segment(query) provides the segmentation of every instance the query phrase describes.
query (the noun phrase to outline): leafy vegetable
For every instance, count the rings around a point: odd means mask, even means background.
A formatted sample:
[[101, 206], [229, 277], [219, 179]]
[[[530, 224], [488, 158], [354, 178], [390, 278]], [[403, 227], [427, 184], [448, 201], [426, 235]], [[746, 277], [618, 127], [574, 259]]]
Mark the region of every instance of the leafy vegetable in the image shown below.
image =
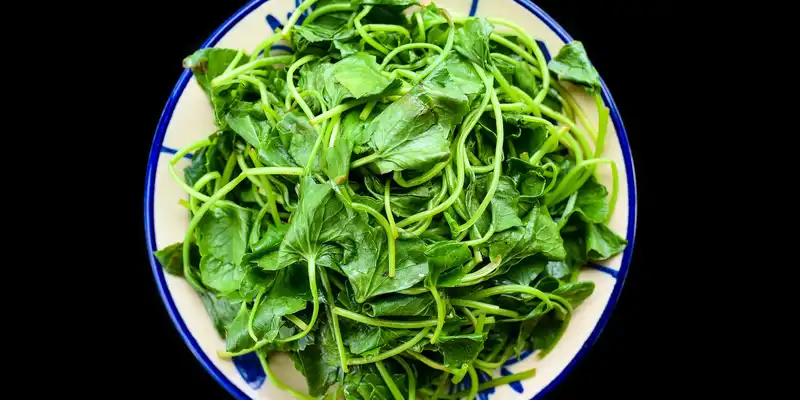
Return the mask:
[[[184, 204], [191, 218], [184, 240], [153, 252], [167, 273], [182, 277], [196, 290], [226, 348], [218, 354], [226, 358], [255, 352], [272, 381], [298, 398], [313, 398], [277, 381], [269, 368], [268, 355], [274, 352], [290, 353], [296, 369], [306, 376], [308, 394], [320, 398], [400, 400], [453, 393], [446, 386], [468, 379], [473, 397], [478, 386], [477, 369], [495, 368], [528, 349], [543, 357], [560, 341], [574, 310], [594, 293], [594, 283], [579, 280], [580, 268], [623, 252], [628, 241], [606, 225], [615, 209], [618, 176], [612, 163], [613, 184], [609, 189], [595, 178], [595, 169], [610, 163], [601, 157], [609, 116], [598, 93], [599, 78], [579, 41], [568, 44], [546, 65], [533, 39], [502, 19], [456, 18], [434, 4], [410, 9], [415, 0], [307, 0], [295, 12], [309, 12], [302, 22], [296, 13], [278, 34], [265, 39], [252, 53], [231, 49], [201, 49], [183, 60], [209, 99], [217, 130], [180, 151], [170, 163], [170, 172], [190, 195]], [[600, 108], [597, 129], [587, 126], [570, 93], [552, 83], [556, 78], [581, 85], [594, 95]], [[283, 37], [294, 47], [293, 55], [267, 56], [262, 51]], [[483, 388], [532, 376], [529, 371], [481, 384]], [[187, 153], [193, 153], [191, 164], [179, 173], [175, 164]]]
[[596, 70], [591, 64], [581, 41], [572, 41], [562, 47], [556, 56], [548, 63], [548, 68], [562, 80], [566, 80], [581, 85], [592, 93], [600, 87], [599, 76]]

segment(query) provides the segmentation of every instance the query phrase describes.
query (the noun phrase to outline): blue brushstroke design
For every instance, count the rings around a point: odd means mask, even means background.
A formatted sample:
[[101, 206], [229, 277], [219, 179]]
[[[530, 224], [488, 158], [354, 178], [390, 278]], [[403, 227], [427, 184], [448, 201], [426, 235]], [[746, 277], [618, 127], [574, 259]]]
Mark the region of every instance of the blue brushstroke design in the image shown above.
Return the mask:
[[[178, 151], [169, 147], [165, 146], [162, 145], [161, 150], [161, 152], [175, 155]], [[191, 160], [193, 156], [192, 154], [187, 154], [183, 157]]]
[[[523, 393], [524, 389], [520, 381], [517, 381], [509, 383], [509, 385], [512, 389], [518, 393]], [[501, 375], [504, 376], [509, 376], [514, 374], [506, 368], [501, 368]]]
[[587, 266], [590, 268], [603, 272], [611, 276], [616, 279], [618, 278], [618, 271], [609, 267], [597, 264], [591, 263], [590, 262]]
[[278, 28], [282, 28], [283, 26], [279, 20], [271, 14], [267, 14], [266, 17], [266, 21], [273, 31], [273, 32], [277, 30]]
[[[494, 388], [490, 388], [478, 393], [478, 398], [481, 400], [488, 400], [490, 394], [494, 394], [496, 389]], [[483, 383], [492, 379], [492, 376], [483, 371], [479, 370], [477, 371], [479, 383]]]
[[533, 353], [529, 350], [525, 350], [518, 356], [520, 357], [513, 357], [508, 360], [504, 365], [505, 367], [510, 366], [522, 361], [529, 357]]
[[243, 355], [232, 358], [234, 365], [248, 386], [255, 390], [261, 387], [266, 380], [266, 375], [255, 353], [250, 353]]
[[[465, 391], [471, 388], [472, 382], [468, 375], [462, 381], [455, 385], [451, 385], [449, 389], [449, 394], [453, 394], [458, 392]], [[478, 384], [488, 381], [492, 379], [492, 376], [481, 370], [476, 370], [478, 377]], [[495, 388], [490, 388], [478, 393], [478, 398], [481, 400], [489, 400], [489, 395], [495, 393]]]
[[473, 0], [470, 7], [469, 14], [470, 17], [475, 16], [477, 9], [479, 1], [480, 0]]
[[276, 45], [271, 46], [271, 50], [275, 51], [276, 50], [284, 51], [289, 53], [291, 54], [293, 53], [293, 49], [291, 47], [284, 45], [278, 44], [274, 44]]
[[539, 47], [542, 51], [545, 59], [548, 63], [551, 59], [551, 56], [549, 51], [546, 46], [546, 44], [542, 41], [537, 39], [536, 42]]

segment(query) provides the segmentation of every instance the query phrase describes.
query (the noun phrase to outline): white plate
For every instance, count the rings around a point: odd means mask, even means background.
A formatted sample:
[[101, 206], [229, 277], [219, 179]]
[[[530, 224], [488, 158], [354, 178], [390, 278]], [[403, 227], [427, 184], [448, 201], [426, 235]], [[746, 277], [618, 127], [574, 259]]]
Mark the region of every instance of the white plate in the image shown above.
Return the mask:
[[[188, 196], [172, 178], [167, 169], [168, 161], [177, 150], [214, 132], [212, 111], [204, 94], [189, 71], [184, 71], [172, 92], [163, 112], [153, 141], [147, 169], [144, 204], [145, 230], [152, 267], [158, 287], [168, 311], [183, 339], [207, 371], [236, 398], [291, 399], [290, 395], [267, 381], [254, 355], [240, 357], [234, 361], [219, 359], [214, 352], [225, 347], [196, 293], [182, 278], [166, 275], [151, 253], [156, 250], [182, 240], [189, 221], [188, 213], [177, 201]], [[528, 380], [495, 388], [479, 394], [480, 399], [539, 398], [559, 383], [595, 342], [608, 320], [621, 291], [633, 251], [636, 217], [636, 194], [633, 164], [623, 123], [609, 91], [603, 83], [602, 96], [611, 113], [612, 124], [608, 128], [604, 157], [614, 159], [619, 167], [620, 179], [619, 196], [610, 228], [628, 240], [626, 251], [600, 264], [582, 270], [579, 280], [593, 280], [596, 285], [595, 291], [575, 312], [562, 339], [547, 357], [541, 360], [527, 352], [521, 361], [514, 360], [494, 373], [495, 378], [536, 367], [536, 375]], [[563, 45], [572, 39], [553, 19], [528, 0], [442, 0], [435, 2], [455, 14], [500, 17], [519, 24], [538, 40], [548, 56], [556, 54]], [[253, 0], [226, 21], [202, 46], [252, 49], [278, 26], [286, 21], [301, 0]], [[294, 368], [288, 357], [274, 359], [276, 374], [292, 387], [305, 392], [305, 380]], [[585, 111], [592, 124], [596, 124], [596, 106], [579, 88], [573, 94]], [[601, 182], [610, 186], [610, 173], [604, 169], [601, 173]], [[288, 47], [279, 45], [272, 48], [273, 53], [291, 52]], [[490, 377], [480, 372], [482, 381]], [[188, 158], [181, 167], [189, 164]]]

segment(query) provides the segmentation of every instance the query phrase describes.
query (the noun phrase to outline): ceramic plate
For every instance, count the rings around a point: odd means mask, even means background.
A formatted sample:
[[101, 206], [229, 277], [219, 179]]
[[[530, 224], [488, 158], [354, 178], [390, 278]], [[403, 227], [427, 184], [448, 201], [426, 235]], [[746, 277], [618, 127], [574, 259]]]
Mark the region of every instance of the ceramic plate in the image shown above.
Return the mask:
[[[169, 160], [177, 150], [214, 132], [212, 111], [206, 97], [189, 71], [184, 71], [169, 98], [158, 125], [151, 150], [147, 169], [144, 208], [146, 238], [155, 280], [168, 311], [184, 341], [207, 371], [236, 398], [245, 398], [279, 400], [292, 398], [289, 394], [277, 388], [266, 379], [256, 357], [252, 354], [226, 361], [216, 356], [216, 350], [224, 350], [225, 343], [218, 335], [196, 292], [181, 278], [165, 274], [151, 252], [182, 240], [189, 222], [188, 212], [177, 201], [188, 196], [171, 176], [167, 168]], [[629, 241], [624, 252], [598, 265], [590, 265], [581, 271], [579, 280], [590, 280], [596, 283], [596, 290], [575, 312], [562, 339], [547, 357], [540, 359], [534, 354], [523, 353], [519, 360], [513, 359], [493, 374], [495, 378], [536, 367], [536, 375], [527, 380], [495, 388], [479, 394], [480, 399], [540, 398], [559, 383], [596, 341], [613, 310], [623, 285], [633, 250], [636, 216], [636, 194], [633, 164], [623, 123], [607, 87], [603, 83], [602, 96], [611, 113], [612, 123], [608, 128], [604, 157], [615, 160], [619, 168], [620, 186], [616, 209], [608, 226]], [[455, 14], [505, 18], [520, 25], [536, 39], [548, 59], [573, 38], [540, 8], [528, 0], [440, 0], [435, 3]], [[251, 49], [286, 21], [301, 0], [254, 0], [230, 17], [202, 46]], [[272, 357], [276, 374], [292, 387], [303, 390], [306, 386], [304, 377], [296, 371], [288, 357]], [[594, 101], [577, 88], [573, 93], [595, 127], [597, 118]], [[601, 182], [610, 188], [611, 176], [606, 167], [600, 172]], [[272, 48], [272, 54], [290, 53], [292, 49], [285, 45], [277, 45]], [[190, 164], [189, 156], [178, 165], [179, 169]], [[480, 372], [481, 381], [491, 379], [490, 375]]]

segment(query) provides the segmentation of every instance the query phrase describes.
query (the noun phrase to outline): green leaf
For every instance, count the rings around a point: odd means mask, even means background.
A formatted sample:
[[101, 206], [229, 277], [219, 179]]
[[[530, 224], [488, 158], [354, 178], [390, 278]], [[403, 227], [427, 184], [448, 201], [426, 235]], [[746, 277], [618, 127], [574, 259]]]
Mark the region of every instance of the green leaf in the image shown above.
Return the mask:
[[375, 298], [364, 303], [364, 313], [372, 317], [397, 316], [436, 316], [436, 306], [433, 297], [429, 292], [423, 294], [411, 296], [407, 295], [397, 295]]
[[489, 240], [489, 256], [491, 260], [501, 260], [501, 265], [509, 267], [534, 254], [540, 253], [551, 259], [563, 259], [566, 255], [564, 244], [557, 226], [548, 213], [546, 207], [535, 205], [522, 221], [523, 225], [494, 235]]
[[179, 242], [154, 252], [154, 255], [167, 273], [178, 276], [183, 276], [183, 259], [182, 254], [183, 242]]
[[243, 299], [249, 302], [253, 300], [261, 290], [270, 286], [271, 286], [276, 276], [274, 272], [264, 270], [260, 268], [254, 268], [252, 267], [247, 270], [239, 288], [239, 293]]
[[[436, 288], [440, 275], [444, 274], [462, 265], [471, 259], [472, 255], [468, 247], [461, 243], [453, 241], [441, 241], [428, 246], [424, 254], [428, 260], [430, 271], [428, 275], [425, 279], [425, 286], [429, 288]], [[436, 316], [435, 304], [431, 304], [434, 308], [431, 312]], [[432, 295], [429, 295], [432, 302], [433, 300]]]
[[381, 74], [378, 63], [375, 56], [367, 53], [357, 53], [334, 64], [333, 69], [333, 76], [339, 84], [345, 87], [354, 98], [359, 98], [376, 95], [381, 93], [388, 89], [399, 86], [400, 81], [390, 79]]
[[268, 136], [271, 128], [266, 121], [256, 120], [249, 114], [241, 115], [228, 114], [226, 117], [226, 121], [229, 127], [233, 130], [249, 144], [257, 149], [261, 148], [263, 145], [263, 141], [267, 140], [266, 136]]
[[269, 252], [278, 249], [290, 226], [286, 224], [277, 225], [267, 224], [267, 230], [263, 235], [264, 236], [254, 238], [251, 232], [250, 241], [250, 248], [255, 253]]
[[576, 307], [592, 294], [595, 288], [594, 282], [588, 281], [582, 281], [584, 282], [565, 283], [561, 284], [557, 289], [552, 292], [552, 294], [557, 295], [568, 301], [574, 307]]
[[536, 97], [540, 89], [538, 84], [529, 64], [526, 62], [518, 62], [514, 68], [513, 75], [513, 84], [522, 89], [532, 98]]
[[200, 220], [196, 228], [195, 232], [200, 253], [204, 258], [209, 255], [225, 263], [239, 264], [247, 250], [247, 245], [251, 212], [241, 208], [230, 206], [222, 206], [214, 205], [206, 212]]
[[[288, 152], [299, 166], [305, 167], [307, 164], [319, 135], [315, 128], [311, 125], [306, 115], [299, 112], [286, 113], [278, 125], [278, 129], [285, 135], [289, 135], [289, 141]], [[321, 158], [322, 151], [317, 151], [312, 167], [314, 171], [320, 170], [322, 161]]]
[[[429, 201], [435, 197], [442, 189], [441, 180], [432, 180], [410, 189], [405, 189], [398, 187], [391, 188], [390, 201], [393, 214], [404, 217], [408, 217], [426, 209]], [[365, 178], [365, 185], [369, 192], [383, 204], [384, 199], [384, 184], [376, 177], [368, 174]], [[383, 211], [383, 205], [380, 211]]]
[[558, 53], [548, 64], [548, 68], [557, 75], [559, 80], [564, 80], [569, 81], [584, 87], [589, 93], [593, 93], [600, 88], [600, 83], [599, 76], [595, 68], [591, 64], [581, 41], [572, 41], [561, 48]]
[[393, 329], [362, 324], [355, 324], [354, 329], [343, 332], [343, 338], [344, 342], [349, 348], [352, 354], [360, 355], [373, 350], [378, 349], [386, 345], [395, 340], [408, 336], [412, 336], [416, 333], [407, 330], [397, 329]]
[[546, 258], [540, 255], [534, 255], [523, 260], [513, 267], [504, 275], [497, 278], [500, 284], [516, 284], [528, 286], [533, 282], [544, 272], [548, 262]]
[[431, 108], [422, 101], [417, 90], [413, 90], [390, 105], [370, 123], [366, 129], [370, 137], [370, 145], [380, 157], [375, 163], [380, 175], [395, 170], [413, 169], [432, 164], [449, 157], [449, 142], [447, 138], [448, 132], [438, 129], [437, 120]]
[[[501, 232], [522, 225], [522, 221], [517, 214], [519, 195], [512, 180], [506, 176], [501, 176], [499, 183], [494, 195], [490, 201], [490, 213], [484, 213], [475, 225], [481, 233], [487, 231], [490, 223], [493, 223], [495, 227], [495, 232]], [[489, 174], [481, 176], [469, 185], [466, 192], [466, 201], [468, 212], [474, 214], [485, 197], [490, 183]]]
[[241, 307], [236, 317], [226, 328], [226, 350], [232, 352], [247, 349], [253, 347], [255, 343], [249, 334], [247, 328], [250, 314], [250, 310], [246, 307]]
[[341, 184], [348, 179], [349, 173], [351, 155], [353, 150], [354, 144], [348, 135], [342, 135], [336, 139], [334, 147], [328, 148], [325, 155], [326, 165], [326, 175], [337, 184]]
[[[261, 340], [274, 341], [278, 336], [282, 317], [304, 310], [307, 305], [307, 300], [288, 289], [281, 287], [281, 281], [278, 281], [266, 299], [257, 307], [253, 325], [256, 336]], [[236, 351], [229, 348], [228, 351]]]
[[233, 322], [242, 303], [238, 301], [233, 301], [209, 291], [200, 294], [201, 300], [207, 312], [211, 318], [214, 326], [220, 337], [225, 337], [225, 328]]
[[425, 245], [420, 239], [401, 239], [396, 241], [396, 274], [393, 279], [388, 276], [389, 267], [386, 234], [382, 228], [371, 227], [363, 223], [352, 224], [351, 232], [355, 245], [351, 256], [345, 258], [352, 260], [340, 266], [353, 286], [357, 301], [362, 302], [376, 296], [410, 288], [422, 280], [428, 273], [428, 263], [424, 255]]
[[444, 359], [443, 364], [449, 368], [456, 370], [466, 370], [467, 367], [472, 364], [484, 347], [485, 334], [463, 334], [465, 335], [447, 336], [439, 336], [437, 343], [438, 349], [443, 355]]
[[606, 259], [623, 251], [627, 244], [627, 240], [621, 237], [612, 231], [604, 224], [587, 224], [586, 231], [586, 246], [588, 259], [593, 261]]
[[485, 18], [479, 17], [471, 17], [461, 27], [457, 29], [455, 34], [454, 49], [459, 53], [471, 61], [487, 69], [490, 69], [491, 60], [489, 54], [490, 54], [489, 37], [495, 28]]
[[274, 271], [280, 269], [278, 261], [279, 257], [279, 251], [272, 251], [258, 259], [257, 263], [259, 267], [263, 270], [268, 271]]
[[202, 282], [207, 286], [223, 294], [238, 290], [246, 272], [244, 268], [240, 267], [233, 263], [221, 260], [209, 254], [203, 257], [200, 263], [200, 270]]
[[394, 400], [394, 398], [389, 390], [386, 386], [383, 379], [372, 365], [353, 367], [352, 371], [344, 376], [344, 381], [343, 390], [345, 400]]
[[607, 196], [608, 192], [606, 188], [602, 185], [592, 176], [578, 191], [577, 195], [573, 208], [564, 213], [561, 218], [570, 218], [571, 215], [575, 214], [579, 215], [582, 220], [588, 223], [602, 223], [607, 218], [609, 210]]
[[320, 329], [316, 332], [314, 343], [307, 346], [301, 351], [293, 354], [293, 359], [296, 369], [302, 373], [306, 378], [309, 394], [313, 396], [322, 396], [332, 384], [336, 382], [338, 370], [337, 364], [339, 360], [338, 351], [332, 330], [324, 322], [320, 321]]
[[355, 225], [357, 219], [366, 220], [365, 216], [346, 208], [334, 195], [332, 188], [328, 185], [315, 183], [312, 177], [306, 177], [301, 181], [300, 200], [280, 248], [279, 259], [279, 267], [282, 268], [301, 260], [316, 260], [325, 255], [336, 252], [340, 238], [346, 238], [345, 231], [350, 225]]
[[[183, 60], [183, 67], [192, 70], [196, 80], [207, 95], [211, 96], [211, 91], [210, 81], [224, 72], [233, 60], [238, 52], [237, 50], [221, 48], [206, 48], [198, 50]], [[245, 55], [241, 58], [246, 60], [249, 56]]]

